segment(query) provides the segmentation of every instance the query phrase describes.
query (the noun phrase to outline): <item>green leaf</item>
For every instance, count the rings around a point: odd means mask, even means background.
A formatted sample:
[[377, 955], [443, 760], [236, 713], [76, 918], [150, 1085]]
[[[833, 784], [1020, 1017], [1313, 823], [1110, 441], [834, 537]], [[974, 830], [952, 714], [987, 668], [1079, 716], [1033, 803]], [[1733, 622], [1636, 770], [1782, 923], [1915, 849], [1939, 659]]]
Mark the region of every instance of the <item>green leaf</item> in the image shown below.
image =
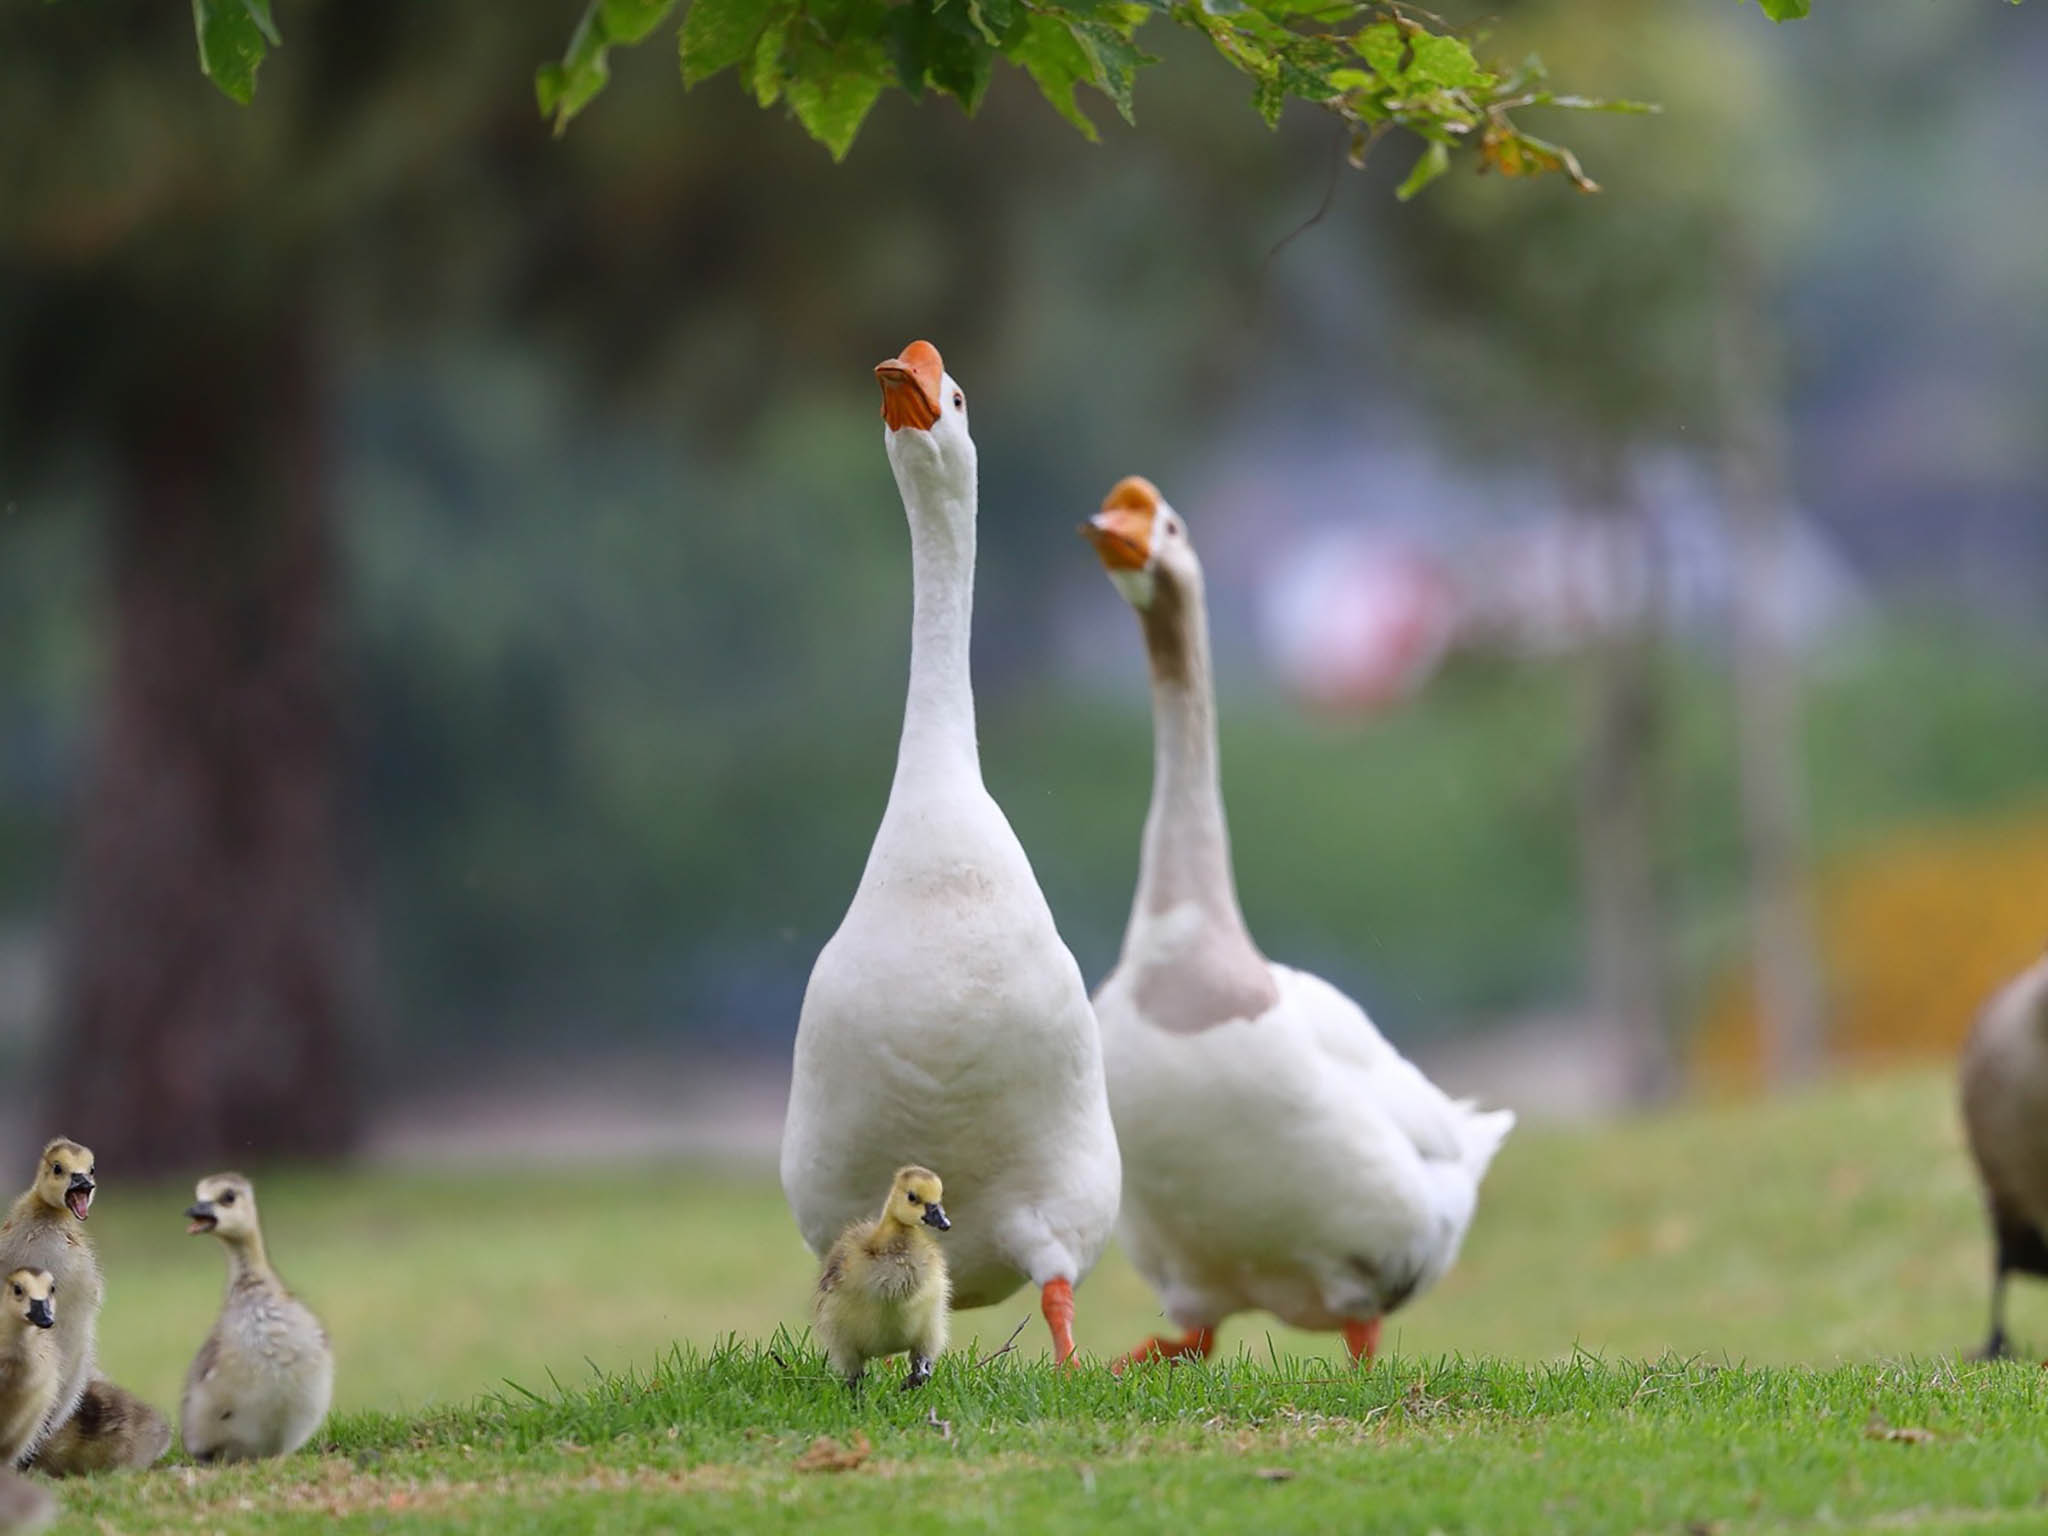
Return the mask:
[[1254, 104], [1269, 128], [1276, 127], [1288, 95], [1277, 70], [1271, 73], [1259, 78], [1254, 88]]
[[1497, 77], [1482, 68], [1462, 39], [1403, 29], [1390, 21], [1362, 28], [1352, 39], [1353, 50], [1385, 81], [1401, 89], [1485, 89], [1495, 84]]
[[641, 42], [672, 10], [677, 0], [590, 0], [559, 62], [542, 65], [535, 74], [536, 97], [543, 115], [553, 116], [556, 135], [563, 133], [569, 122], [603, 90], [610, 78], [608, 57], [611, 46]]
[[228, 97], [246, 106], [254, 97], [257, 71], [269, 47], [281, 45], [281, 38], [272, 19], [269, 0], [191, 0], [201, 71]]
[[273, 47], [282, 46], [282, 38], [272, 18], [270, 0], [242, 0], [244, 8], [268, 44]]
[[1011, 45], [1021, 36], [1025, 8], [1015, 0], [968, 0], [967, 11], [972, 24], [992, 49], [1003, 49]]
[[769, 19], [755, 47], [748, 71], [748, 81], [759, 105], [765, 108], [774, 104], [781, 95], [783, 79], [782, 59], [790, 30], [795, 20], [795, 12], [786, 10]]
[[1775, 22], [1803, 18], [1810, 14], [1810, 0], [1758, 0], [1761, 10]]
[[791, 76], [784, 85], [787, 99], [805, 129], [829, 150], [836, 161], [844, 158], [864, 118], [884, 87], [880, 62], [873, 72], [844, 71], [818, 77], [802, 74]]
[[1042, 12], [1029, 12], [1022, 37], [1006, 50], [1007, 57], [1028, 72], [1049, 104], [1092, 143], [1099, 139], [1097, 128], [1076, 103], [1076, 86], [1092, 78], [1091, 62], [1064, 22]]
[[1396, 191], [1398, 201], [1407, 202], [1450, 168], [1448, 147], [1443, 142], [1429, 142], [1407, 175]]
[[680, 65], [685, 86], [691, 86], [725, 69], [757, 57], [757, 44], [763, 30], [764, 16], [758, 0], [692, 0], [680, 30], [678, 42]]
[[932, 84], [954, 96], [971, 116], [977, 109], [988, 86], [992, 71], [993, 53], [961, 5], [954, 5], [935, 13], [932, 43], [927, 55], [928, 77]]
[[1136, 71], [1150, 61], [1116, 25], [1098, 20], [1075, 20], [1067, 24], [1088, 60], [1090, 80], [1109, 97], [1126, 123], [1134, 123], [1133, 86]]

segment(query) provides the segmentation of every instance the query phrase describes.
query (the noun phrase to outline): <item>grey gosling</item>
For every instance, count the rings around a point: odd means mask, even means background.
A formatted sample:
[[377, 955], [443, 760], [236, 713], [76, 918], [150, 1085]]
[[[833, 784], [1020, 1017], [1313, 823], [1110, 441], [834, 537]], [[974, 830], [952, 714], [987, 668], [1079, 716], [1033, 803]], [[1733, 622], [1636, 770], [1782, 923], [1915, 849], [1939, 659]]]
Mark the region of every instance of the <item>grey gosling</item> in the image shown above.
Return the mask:
[[2006, 1283], [2013, 1272], [2048, 1278], [2048, 958], [2043, 958], [1997, 993], [1981, 1012], [1964, 1053], [1961, 1072], [1963, 1118], [1983, 1189], [1994, 1245], [1990, 1333], [1979, 1355], [1990, 1360], [2010, 1352], [2004, 1321]]
[[897, 1171], [887, 1201], [878, 1217], [851, 1225], [828, 1250], [814, 1298], [814, 1331], [832, 1366], [852, 1386], [857, 1386], [869, 1360], [907, 1351], [912, 1359], [904, 1390], [924, 1385], [946, 1343], [951, 1291], [945, 1258], [932, 1232], [949, 1230], [940, 1178], [925, 1168], [910, 1165]]
[[30, 1536], [48, 1524], [55, 1514], [55, 1501], [45, 1489], [26, 1479], [0, 1469], [0, 1536]]
[[87, 1385], [73, 1413], [44, 1440], [31, 1465], [53, 1476], [82, 1476], [146, 1468], [162, 1457], [171, 1445], [172, 1433], [167, 1418], [129, 1391], [97, 1375]]
[[54, 1276], [58, 1304], [53, 1336], [60, 1360], [60, 1383], [50, 1414], [33, 1439], [24, 1460], [55, 1477], [148, 1466], [170, 1446], [169, 1425], [153, 1408], [95, 1373], [96, 1325], [104, 1294], [103, 1278], [85, 1226], [97, 1190], [95, 1158], [89, 1149], [63, 1137], [45, 1146], [35, 1180], [0, 1225], [0, 1270], [42, 1269]]
[[15, 1467], [43, 1428], [60, 1386], [60, 1360], [55, 1340], [49, 1335], [54, 1325], [54, 1279], [46, 1270], [20, 1269], [8, 1275], [0, 1287], [0, 1468]]
[[236, 1461], [288, 1455], [308, 1441], [326, 1416], [332, 1397], [334, 1361], [327, 1337], [317, 1318], [288, 1291], [267, 1260], [251, 1183], [239, 1174], [225, 1173], [199, 1181], [196, 1202], [188, 1211], [190, 1234], [213, 1234], [226, 1251], [228, 1278], [222, 1313], [187, 1374], [181, 1418], [185, 1450], [199, 1461]]

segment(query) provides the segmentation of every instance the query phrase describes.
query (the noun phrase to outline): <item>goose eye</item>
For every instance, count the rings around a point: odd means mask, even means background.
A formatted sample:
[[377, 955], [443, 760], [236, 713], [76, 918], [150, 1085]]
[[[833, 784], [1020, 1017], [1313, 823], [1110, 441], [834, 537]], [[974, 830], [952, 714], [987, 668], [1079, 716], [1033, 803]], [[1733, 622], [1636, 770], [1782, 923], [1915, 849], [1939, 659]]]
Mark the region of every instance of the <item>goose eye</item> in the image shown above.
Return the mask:
[[956, 410], [964, 410], [964, 394], [956, 390], [953, 396], [953, 405]]

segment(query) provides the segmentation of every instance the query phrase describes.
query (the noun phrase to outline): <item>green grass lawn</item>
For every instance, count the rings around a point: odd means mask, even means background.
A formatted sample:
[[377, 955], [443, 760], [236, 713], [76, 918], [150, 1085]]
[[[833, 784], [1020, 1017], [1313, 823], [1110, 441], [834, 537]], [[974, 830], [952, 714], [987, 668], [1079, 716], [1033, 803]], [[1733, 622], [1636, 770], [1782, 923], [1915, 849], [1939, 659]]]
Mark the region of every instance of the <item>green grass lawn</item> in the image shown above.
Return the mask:
[[[1036, 1316], [1010, 1356], [977, 1365], [1033, 1308], [1026, 1296], [959, 1320], [960, 1344], [923, 1395], [876, 1390], [854, 1404], [799, 1337], [811, 1267], [767, 1171], [746, 1165], [479, 1176], [425, 1166], [364, 1175], [270, 1176], [260, 1187], [274, 1258], [329, 1323], [340, 1359], [337, 1421], [299, 1458], [252, 1472], [180, 1468], [71, 1490], [66, 1532], [323, 1528], [338, 1514], [362, 1530], [866, 1529], [892, 1516], [935, 1527], [1641, 1531], [2048, 1525], [2048, 1377], [2035, 1365], [1959, 1366], [1955, 1352], [1981, 1338], [1987, 1251], [1944, 1077], [1921, 1075], [1850, 1085], [1796, 1101], [1706, 1108], [1616, 1128], [1519, 1132], [1500, 1159], [1460, 1269], [1387, 1329], [1393, 1358], [1357, 1376], [1334, 1341], [1238, 1320], [1214, 1367], [1149, 1370], [1119, 1383], [1097, 1365], [1063, 1375], [1048, 1367]], [[182, 1237], [183, 1190], [128, 1190], [110, 1175], [94, 1220], [111, 1276], [101, 1347], [108, 1371], [168, 1407], [216, 1304], [221, 1270], [213, 1243]], [[1079, 1291], [1079, 1339], [1097, 1357], [1125, 1347], [1158, 1321], [1142, 1283], [1114, 1254]], [[818, 1436], [867, 1449], [859, 1467], [837, 1472], [799, 1469]], [[2017, 1295], [2019, 1335], [2048, 1342], [2048, 1295]]]

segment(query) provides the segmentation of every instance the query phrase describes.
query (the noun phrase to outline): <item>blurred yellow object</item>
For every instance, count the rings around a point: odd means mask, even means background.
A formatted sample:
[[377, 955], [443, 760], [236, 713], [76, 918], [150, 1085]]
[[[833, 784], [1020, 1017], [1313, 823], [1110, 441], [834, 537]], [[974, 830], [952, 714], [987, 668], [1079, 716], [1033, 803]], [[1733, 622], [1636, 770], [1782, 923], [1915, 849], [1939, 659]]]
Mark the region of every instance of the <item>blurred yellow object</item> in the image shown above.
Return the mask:
[[[1978, 1010], [1997, 988], [2039, 957], [2048, 941], [2048, 806], [2020, 816], [1984, 823], [1926, 828], [1899, 836], [1869, 851], [1836, 861], [1821, 873], [1818, 897], [1829, 1001], [1829, 1061], [1839, 1067], [1861, 1068], [1958, 1054]], [[1754, 988], [1745, 953], [1710, 989], [1694, 1054], [1698, 1077], [1710, 1089], [1745, 1090], [1762, 1085], [1761, 1047]]]

